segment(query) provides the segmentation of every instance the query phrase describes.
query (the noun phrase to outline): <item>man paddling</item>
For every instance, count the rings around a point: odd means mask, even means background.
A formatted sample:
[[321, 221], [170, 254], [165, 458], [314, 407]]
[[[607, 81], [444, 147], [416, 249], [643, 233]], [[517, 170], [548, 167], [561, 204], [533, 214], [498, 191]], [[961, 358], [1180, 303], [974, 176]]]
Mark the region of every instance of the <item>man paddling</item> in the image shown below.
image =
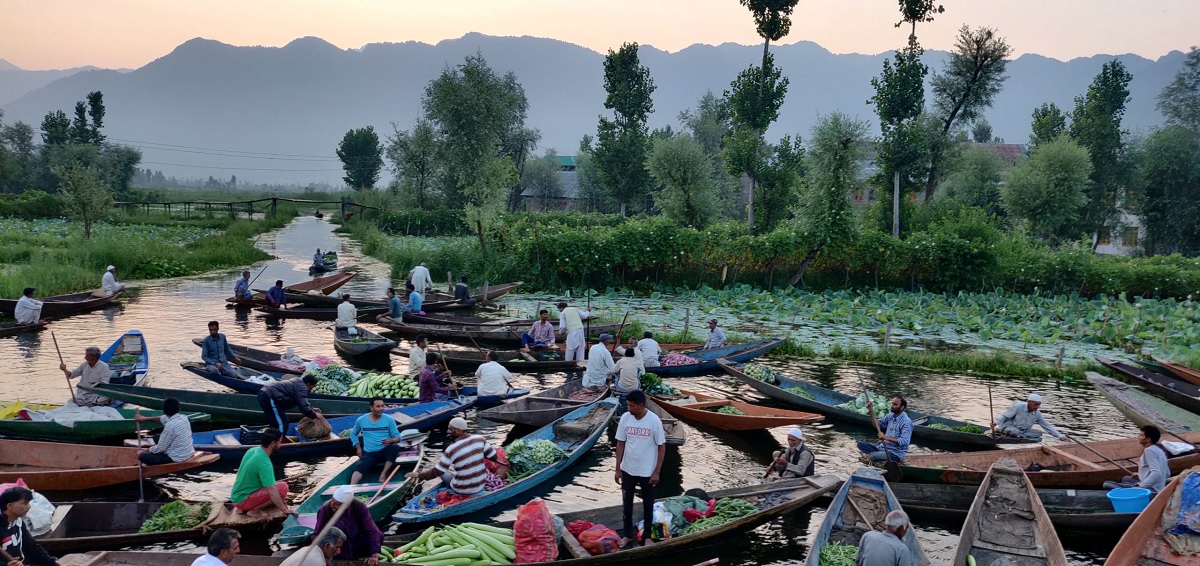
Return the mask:
[[865, 534], [860, 540], [856, 562], [856, 566], [915, 566], [917, 562], [911, 550], [903, 543], [903, 539], [909, 528], [909, 520], [907, 514], [901, 510], [895, 510], [888, 513], [885, 518], [886, 531], [882, 532], [872, 531]]
[[910, 445], [913, 428], [913, 423], [906, 413], [907, 402], [902, 396], [896, 395], [891, 400], [890, 413], [882, 419], [877, 419], [872, 402], [867, 394], [866, 408], [876, 429], [882, 431], [876, 434], [881, 442], [876, 444], [858, 441], [857, 446], [860, 451], [868, 456], [871, 462], [884, 462], [888, 461], [903, 462]]
[[251, 272], [247, 270], [242, 272], [242, 277], [235, 283], [234, 294], [235, 298], [241, 300], [249, 300], [253, 298], [253, 294], [250, 288], [250, 278]]
[[1102, 485], [1106, 489], [1129, 488], [1134, 487], [1147, 489], [1156, 494], [1164, 488], [1170, 475], [1168, 456], [1165, 449], [1159, 444], [1161, 437], [1161, 431], [1151, 424], [1141, 427], [1138, 440], [1143, 449], [1142, 455], [1139, 461], [1138, 470], [1136, 476], [1126, 476], [1119, 482], [1107, 481]]
[[[101, 352], [98, 347], [91, 346], [85, 350], [85, 362], [74, 370], [69, 370], [64, 363], [60, 363], [60, 368], [69, 380], [75, 378], [80, 378], [80, 385], [94, 386], [109, 382], [111, 378], [111, 372], [109, 366], [104, 362], [100, 360]], [[78, 388], [73, 401], [80, 406], [110, 406], [113, 400], [89, 391]]]
[[1028, 397], [1026, 402], [1019, 402], [1015, 403], [992, 423], [993, 430], [1004, 435], [1034, 441], [1041, 441], [1041, 431], [1031, 430], [1035, 424], [1040, 426], [1055, 439], [1070, 439], [1054, 428], [1051, 424], [1047, 422], [1040, 410], [1042, 398], [1038, 393], [1031, 393]]

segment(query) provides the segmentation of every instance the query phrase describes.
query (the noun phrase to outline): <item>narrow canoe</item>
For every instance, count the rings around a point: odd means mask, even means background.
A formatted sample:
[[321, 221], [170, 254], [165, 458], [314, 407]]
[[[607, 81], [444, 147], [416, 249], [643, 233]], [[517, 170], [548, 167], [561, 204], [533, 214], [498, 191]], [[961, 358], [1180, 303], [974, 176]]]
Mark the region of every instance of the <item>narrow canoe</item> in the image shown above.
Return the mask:
[[[186, 553], [161, 551], [151, 552], [125, 551], [100, 551], [84, 553], [69, 554], [58, 560], [59, 566], [189, 566], [203, 555], [204, 547], [197, 550], [193, 550]], [[240, 554], [236, 560], [237, 566], [279, 566], [286, 559], [281, 557], [263, 556]]]
[[1185, 410], [1157, 397], [1144, 392], [1131, 385], [1105, 377], [1093, 372], [1086, 372], [1087, 379], [1123, 414], [1139, 426], [1154, 425], [1165, 431], [1169, 431], [1178, 433], [1188, 431], [1200, 431], [1200, 416]]
[[[280, 308], [267, 305], [254, 306], [254, 310], [261, 312], [273, 317], [323, 320], [332, 321], [338, 318], [337, 308], [302, 306]], [[387, 307], [371, 307], [367, 308], [357, 308], [357, 321], [371, 321], [376, 316], [388, 312]]]
[[355, 327], [357, 336], [351, 336], [346, 328], [334, 328], [334, 344], [335, 350], [344, 355], [353, 356], [376, 355], [387, 355], [389, 351], [398, 344], [394, 341], [359, 327]]
[[[529, 351], [513, 350], [495, 350], [499, 358], [498, 363], [513, 372], [526, 373], [555, 372], [575, 370], [579, 365], [577, 361], [568, 361], [564, 359], [565, 343], [558, 343], [551, 347], [533, 349]], [[472, 372], [484, 362], [484, 352], [477, 350], [449, 350], [442, 353], [447, 360], [452, 371], [461, 371]], [[700, 344], [661, 344], [663, 351], [678, 352], [695, 349]], [[400, 348], [392, 349], [392, 354], [407, 359], [409, 352]], [[540, 360], [544, 353], [553, 353], [552, 359], [544, 361]]]
[[0, 324], [0, 337], [4, 337], [15, 336], [23, 333], [40, 331], [47, 325], [43, 322], [28, 324], [21, 324], [15, 323], [6, 323]]
[[[1013, 458], [1022, 469], [1030, 470], [1035, 464], [1042, 469], [1029, 475], [1030, 482], [1039, 487], [1099, 489], [1105, 481], [1119, 481], [1126, 473], [1085, 448], [1074, 444], [1064, 444], [966, 453], [909, 455], [901, 467], [905, 480], [911, 482], [977, 485], [981, 483], [991, 465], [1001, 458]], [[1090, 448], [1134, 471], [1143, 449], [1136, 438], [1091, 442], [1086, 443]], [[1200, 463], [1200, 455], [1195, 452], [1167, 459], [1172, 475]], [[1200, 442], [1200, 432], [1186, 432], [1179, 435], [1192, 443]]]
[[[86, 501], [82, 502], [59, 503], [56, 507], [51, 531], [36, 538], [39, 545], [52, 554], [116, 549], [133, 546], [203, 540], [211, 529], [202, 524], [190, 529], [143, 533], [139, 531], [143, 523], [168, 502], [116, 502]], [[263, 529], [277, 520], [253, 520], [242, 517], [238, 522], [238, 529], [243, 535], [249, 531]], [[220, 503], [212, 503], [213, 508], [209, 516], [209, 521], [219, 517]]]
[[322, 273], [326, 273], [333, 270], [337, 267], [332, 268], [328, 267], [323, 263], [320, 264], [314, 264], [309, 266], [308, 273], [310, 276]]
[[473, 316], [440, 314], [442, 313], [420, 315], [405, 311], [402, 322], [410, 324], [419, 324], [485, 326], [518, 326], [530, 322], [522, 319], [501, 319]]
[[[335, 307], [344, 301], [341, 297], [329, 296], [322, 294], [314, 294], [285, 291], [285, 296], [289, 304], [301, 304], [314, 306]], [[387, 308], [387, 301], [383, 299], [357, 299], [352, 297], [350, 302], [358, 308]]]
[[[39, 491], [78, 491], [138, 481], [139, 473], [138, 448], [49, 443], [15, 440], [2, 440], [0, 444], [0, 483], [14, 483], [19, 477], [32, 489]], [[163, 465], [141, 466], [143, 477], [147, 478], [170, 474], [214, 463], [219, 459], [218, 455], [198, 451], [189, 460]]]
[[435, 500], [438, 494], [449, 489], [441, 482], [417, 496], [393, 515], [393, 520], [402, 523], [420, 523], [433, 522], [486, 509], [515, 497], [554, 477], [577, 461], [587, 453], [605, 431], [615, 412], [618, 402], [614, 399], [606, 399], [581, 407], [522, 438], [527, 441], [546, 440], [553, 442], [566, 453], [567, 457], [521, 479], [494, 491], [485, 491], [459, 503], [447, 507], [438, 505]]
[[[37, 299], [43, 302], [41, 318], [58, 318], [72, 314], [101, 308], [109, 304], [122, 294], [123, 290], [111, 295], [100, 297], [93, 296], [94, 291], [45, 297]], [[13, 314], [18, 300], [0, 299], [0, 313]]]
[[[1118, 513], [1113, 511], [1112, 503], [1107, 497], [1108, 490], [1044, 489], [1037, 489], [1038, 496], [1046, 510], [1053, 525], [1059, 530], [1077, 532], [1111, 531], [1124, 530], [1136, 519], [1139, 513]], [[963, 521], [974, 500], [978, 486], [910, 483], [896, 483], [889, 485], [909, 516], [945, 521]]]
[[[304, 374], [305, 368], [301, 363], [282, 362], [281, 358], [283, 354], [262, 349], [229, 343], [230, 350], [241, 359], [242, 367], [262, 372], [276, 373], [274, 372], [296, 375]], [[197, 346], [202, 346], [203, 338], [195, 338], [191, 341]], [[364, 370], [343, 365], [342, 367], [360, 372]]]
[[1179, 379], [1162, 375], [1122, 362], [1114, 360], [1101, 356], [1096, 356], [1096, 360], [1103, 365], [1116, 372], [1127, 377], [1136, 384], [1143, 387], [1152, 394], [1194, 413], [1200, 413], [1200, 387]]
[[[680, 390], [681, 395], [674, 398], [652, 396], [660, 407], [674, 416], [730, 431], [759, 430], [776, 427], [818, 423], [824, 420], [822, 415], [780, 409], [725, 399], [721, 399], [686, 390]], [[714, 412], [721, 407], [731, 407], [742, 412], [741, 415]]]
[[[1164, 512], [1186, 474], [1181, 474], [1169, 483], [1161, 492], [1157, 494], [1124, 534], [1108, 556], [1104, 566], [1122, 566], [1161, 565], [1194, 566], [1198, 560], [1196, 556], [1184, 556], [1177, 553], [1164, 540], [1162, 527]], [[1200, 473], [1200, 466], [1188, 470], [1189, 474]]]
[[[65, 425], [53, 420], [23, 420], [19, 418], [11, 418], [0, 420], [0, 436], [10, 439], [33, 440], [68, 443], [92, 441], [120, 436], [132, 436], [139, 427], [143, 430], [155, 430], [163, 428], [158, 420], [151, 420], [138, 424], [133, 419], [134, 409], [121, 408], [115, 409], [123, 417], [119, 419], [91, 420], [80, 420]], [[184, 412], [183, 414], [193, 423], [210, 420], [210, 415], [200, 412]], [[144, 416], [162, 416], [161, 411], [142, 411]]]
[[720, 360], [724, 359], [729, 362], [745, 362], [764, 354], [782, 344], [783, 339], [773, 338], [742, 344], [728, 345], [720, 348], [690, 351], [681, 353], [700, 361], [696, 363], [672, 366], [659, 366], [647, 368], [647, 372], [651, 372], [661, 377], [677, 377], [698, 375], [720, 369]]
[[1001, 458], [992, 465], [980, 487], [964, 522], [953, 564], [968, 564], [968, 555], [978, 564], [1008, 564], [1060, 566], [1068, 566], [1064, 550], [1049, 518], [1033, 486], [1020, 466], [1013, 459]]
[[[404, 496], [408, 495], [418, 484], [416, 479], [404, 478], [404, 474], [425, 465], [432, 465], [436, 461], [428, 461], [425, 444], [422, 442], [402, 452], [397, 466], [401, 467], [394, 477], [395, 482], [384, 485], [380, 482], [364, 482], [352, 485], [355, 495], [368, 495], [368, 509], [373, 520], [378, 523], [384, 522]], [[355, 458], [325, 481], [296, 508], [297, 513], [286, 518], [281, 531], [277, 536], [276, 542], [280, 544], [303, 544], [307, 543], [317, 523], [317, 515], [321, 507], [332, 498], [333, 491], [344, 485], [349, 485], [358, 462]]]
[[330, 294], [347, 283], [351, 279], [357, 275], [357, 273], [342, 273], [329, 276], [316, 278], [305, 282], [289, 285], [284, 287], [285, 291], [296, 293], [306, 293], [311, 290], [316, 290], [326, 295]]
[[[754, 378], [744, 373], [741, 366], [730, 363], [722, 363], [721, 368], [755, 390], [772, 399], [835, 419], [869, 427], [873, 426], [869, 416], [836, 406], [854, 400], [853, 396], [807, 382], [787, 377], [779, 373], [775, 374], [776, 383], [768, 383]], [[966, 422], [916, 411], [910, 406], [907, 413], [914, 423], [913, 436], [941, 442], [961, 444], [973, 447], [1012, 443], [1022, 443], [1027, 441], [1008, 437], [994, 438], [989, 435], [964, 432], [953, 429], [973, 424]], [[947, 426], [952, 430], [931, 427], [936, 424]], [[795, 393], [797, 389], [806, 392], [808, 396]], [[988, 427], [976, 425], [984, 431]]]
[[[469, 289], [470, 296], [477, 301], [488, 301], [497, 299], [513, 291], [524, 283], [522, 281], [487, 286], [487, 291], [485, 295], [483, 288], [479, 288]], [[446, 300], [455, 301], [453, 293], [445, 293], [438, 291], [430, 291], [427, 298], [434, 300]]]
[[[112, 375], [109, 382], [116, 383], [139, 385], [144, 383], [148, 377], [149, 357], [144, 335], [137, 329], [128, 331], [111, 344], [100, 356], [100, 360], [109, 365]], [[118, 355], [129, 355], [138, 356], [138, 360], [132, 363], [114, 364], [111, 359]]]
[[[627, 549], [599, 555], [590, 555], [569, 532], [564, 531], [559, 559], [548, 564], [567, 566], [587, 566], [630, 562], [649, 563], [656, 557], [682, 552], [694, 551], [698, 547], [751, 530], [778, 517], [787, 516], [837, 489], [842, 480], [832, 475], [818, 475], [813, 477], [774, 482], [770, 484], [747, 486], [708, 492], [709, 496], [716, 499], [729, 498], [741, 499], [757, 507], [758, 511], [731, 521], [696, 532], [641, 546], [634, 545]], [[563, 520], [565, 524], [578, 520], [620, 528], [623, 518], [623, 507], [619, 505], [571, 512], [555, 512], [551, 501], [551, 512]], [[415, 539], [419, 532], [385, 538], [385, 545], [398, 546]], [[512, 528], [512, 521], [491, 524], [503, 528]], [[640, 513], [640, 502], [636, 508]]]
[[541, 427], [562, 417], [580, 407], [608, 397], [610, 393], [610, 388], [600, 388], [590, 399], [569, 399], [570, 395], [584, 388], [581, 381], [575, 380], [554, 388], [508, 402], [480, 412], [479, 417], [497, 422], [537, 427]]
[[1152, 359], [1157, 363], [1165, 368], [1176, 377], [1184, 380], [1194, 385], [1200, 386], [1200, 371], [1178, 363], [1156, 356]]
[[[434, 339], [470, 341], [482, 341], [497, 343], [519, 344], [521, 332], [525, 330], [524, 320], [520, 325], [501, 326], [410, 324], [387, 317], [375, 322], [392, 333], [409, 339], [422, 334]], [[591, 332], [593, 337], [603, 333], [610, 333], [619, 329], [620, 323], [591, 324]]]
[[681, 446], [685, 444], [687, 436], [686, 428], [674, 417], [669, 414], [652, 399], [647, 398], [646, 406], [648, 410], [656, 415], [662, 422], [664, 429], [664, 435], [666, 439], [666, 445]]
[[[805, 566], [819, 566], [821, 550], [833, 535], [837, 541], [857, 547], [861, 535], [852, 534], [856, 525], [864, 525], [875, 531], [885, 531], [884, 520], [889, 511], [904, 510], [887, 483], [877, 469], [869, 468], [859, 468], [843, 483], [828, 509], [808, 553]], [[918, 540], [915, 528], [910, 527], [901, 540], [914, 557], [913, 565], [928, 566], [929, 560]]]
[[[272, 456], [272, 461], [283, 461], [313, 456], [352, 452], [350, 438], [339, 436], [345, 431], [352, 430], [360, 414], [327, 419], [333, 430], [328, 439], [300, 442], [296, 423], [289, 424], [287, 435], [293, 441], [282, 444]], [[464, 411], [474, 404], [473, 398], [467, 398], [418, 404], [386, 409], [384, 414], [395, 420], [398, 428], [402, 430], [409, 429], [426, 430], [450, 419], [458, 412]], [[223, 458], [240, 459], [244, 453], [257, 444], [247, 445], [240, 443], [240, 429], [235, 428], [196, 433], [192, 434], [194, 449], [214, 453]]]
[[234, 307], [242, 309], [251, 308], [258, 306], [265, 305], [266, 303], [265, 297], [260, 294], [254, 294], [252, 299], [241, 299], [234, 297], [226, 298], [227, 308]]

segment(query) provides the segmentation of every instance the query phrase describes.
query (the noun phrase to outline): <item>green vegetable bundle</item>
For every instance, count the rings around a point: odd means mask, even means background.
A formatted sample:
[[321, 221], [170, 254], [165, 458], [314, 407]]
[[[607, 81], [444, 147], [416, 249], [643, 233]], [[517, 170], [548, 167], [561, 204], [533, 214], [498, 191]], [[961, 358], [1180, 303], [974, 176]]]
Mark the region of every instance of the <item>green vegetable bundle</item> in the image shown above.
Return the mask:
[[518, 439], [505, 448], [507, 458], [511, 466], [508, 475], [509, 481], [517, 481], [567, 457], [567, 454], [552, 441], [541, 439], [532, 442], [522, 439]]
[[746, 363], [741, 370], [748, 376], [763, 382], [774, 384], [778, 382], [776, 374], [771, 368], [760, 364], [750, 363]]
[[710, 411], [723, 414], [738, 415], [745, 415], [745, 413], [735, 407], [729, 405], [725, 405], [717, 408], [713, 408], [709, 409]]
[[698, 520], [690, 524], [681, 531], [681, 535], [686, 535], [726, 523], [758, 511], [756, 506], [741, 499], [731, 498], [724, 498], [718, 500], [715, 506], [713, 516]]
[[956, 428], [954, 430], [961, 432], [972, 434], [983, 434], [985, 431], [985, 429], [979, 426], [972, 424], [967, 424]]
[[144, 522], [138, 531], [145, 533], [192, 529], [205, 520], [211, 512], [211, 506], [207, 504], [196, 505], [192, 506], [177, 500], [168, 503], [156, 511], [152, 517]]
[[786, 391], [809, 400], [816, 400], [806, 389], [799, 387], [791, 387], [786, 389]]
[[866, 402], [868, 394], [874, 406], [874, 411], [877, 418], [881, 418], [887, 415], [890, 411], [890, 399], [886, 397], [873, 393], [868, 390], [852, 400], [836, 406], [840, 408], [856, 412], [862, 415], [867, 415], [868, 411], [866, 407]]
[[411, 542], [395, 549], [386, 546], [381, 549], [381, 558], [389, 563], [434, 566], [485, 566], [509, 564], [516, 558], [513, 530], [468, 522], [443, 528], [429, 527]]
[[640, 378], [640, 382], [642, 391], [649, 395], [667, 396], [672, 395], [678, 395], [679, 391], [663, 382], [661, 377], [654, 373], [646, 372]]
[[378, 396], [390, 399], [399, 398], [416, 398], [419, 394], [419, 387], [416, 381], [410, 379], [406, 376], [388, 373], [368, 373], [348, 388], [347, 396], [368, 398]]
[[819, 566], [855, 566], [857, 560], [858, 550], [857, 546], [849, 545], [834, 541], [828, 541], [822, 547], [819, 558]]
[[927, 426], [929, 428], [941, 430], [948, 430], [946, 431], [954, 430], [949, 426], [942, 423], [935, 423]]
[[117, 365], [131, 365], [140, 361], [142, 357], [132, 354], [118, 354], [111, 357], [108, 363], [110, 366]]

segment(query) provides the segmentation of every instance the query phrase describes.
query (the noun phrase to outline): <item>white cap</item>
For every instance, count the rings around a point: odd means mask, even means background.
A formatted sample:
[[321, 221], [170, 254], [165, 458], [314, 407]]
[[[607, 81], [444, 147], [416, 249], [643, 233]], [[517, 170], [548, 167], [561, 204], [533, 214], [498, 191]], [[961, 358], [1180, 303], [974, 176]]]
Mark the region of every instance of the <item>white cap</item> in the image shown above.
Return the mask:
[[791, 428], [788, 433], [788, 437], [793, 437], [797, 439], [803, 440], [804, 438], [803, 432], [798, 428]]
[[108, 265], [110, 266], [107, 266], [106, 271], [112, 271], [116, 269], [116, 267], [112, 265]]
[[1028, 398], [1027, 400], [1031, 402], [1036, 402], [1040, 403], [1042, 402], [1042, 398], [1039, 394], [1035, 393], [1031, 393]]
[[465, 431], [469, 429], [469, 425], [465, 419], [461, 417], [455, 417], [450, 421], [448, 426], [460, 430]]
[[347, 504], [354, 498], [354, 491], [352, 487], [347, 485], [342, 485], [335, 490], [332, 497], [333, 499], [342, 504]]

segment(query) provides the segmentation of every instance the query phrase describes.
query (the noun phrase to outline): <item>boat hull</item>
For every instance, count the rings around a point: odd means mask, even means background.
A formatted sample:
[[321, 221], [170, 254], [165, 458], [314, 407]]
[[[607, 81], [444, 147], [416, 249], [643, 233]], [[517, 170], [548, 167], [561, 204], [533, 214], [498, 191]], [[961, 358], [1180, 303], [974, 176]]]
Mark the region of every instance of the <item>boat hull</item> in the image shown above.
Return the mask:
[[[111, 303], [124, 292], [121, 290], [111, 295], [103, 297], [94, 297], [91, 291], [87, 292], [40, 298], [43, 303], [41, 318], [57, 318], [101, 308]], [[13, 314], [18, 300], [0, 299], [0, 313]]]
[[610, 395], [610, 389], [606, 388], [595, 398], [589, 401], [568, 399], [569, 395], [583, 388], [581, 381], [572, 381], [562, 385], [539, 393], [514, 400], [480, 412], [479, 417], [497, 422], [536, 427], [542, 427], [570, 413], [581, 406], [587, 405], [606, 398]]
[[[0, 443], [0, 483], [14, 483], [20, 478], [32, 489], [38, 491], [79, 491], [137, 481], [139, 476], [138, 448], [83, 445], [78, 444], [68, 445], [30, 441], [6, 440]], [[148, 478], [180, 472], [217, 462], [219, 456], [198, 451], [193, 457], [182, 462], [152, 466], [141, 466], [142, 476]]]
[[[819, 566], [821, 549], [828, 541], [834, 529], [843, 526], [851, 527], [856, 523], [865, 522], [863, 516], [858, 514], [859, 507], [850, 502], [853, 496], [851, 489], [857, 487], [868, 492], [877, 492], [882, 494], [886, 503], [886, 512], [881, 511], [883, 515], [890, 511], [904, 510], [885, 480], [877, 470], [870, 468], [861, 468], [852, 474], [835, 495], [819, 528], [806, 560], [806, 566]], [[919, 566], [928, 566], [929, 561], [917, 538], [915, 529], [909, 528], [902, 541], [914, 557], [913, 563]], [[849, 509], [855, 522], [847, 522], [845, 513]], [[882, 522], [883, 517], [875, 517]]]
[[[681, 389], [680, 394], [685, 397], [692, 396], [698, 401], [694, 404], [679, 405], [663, 397], [653, 396], [656, 401], [665, 411], [674, 416], [729, 431], [739, 431], [760, 430], [777, 427], [818, 423], [824, 420], [823, 415], [778, 409], [747, 403], [720, 399]], [[708, 410], [724, 406], [732, 407], [744, 413], [739, 415], [720, 413]]]

